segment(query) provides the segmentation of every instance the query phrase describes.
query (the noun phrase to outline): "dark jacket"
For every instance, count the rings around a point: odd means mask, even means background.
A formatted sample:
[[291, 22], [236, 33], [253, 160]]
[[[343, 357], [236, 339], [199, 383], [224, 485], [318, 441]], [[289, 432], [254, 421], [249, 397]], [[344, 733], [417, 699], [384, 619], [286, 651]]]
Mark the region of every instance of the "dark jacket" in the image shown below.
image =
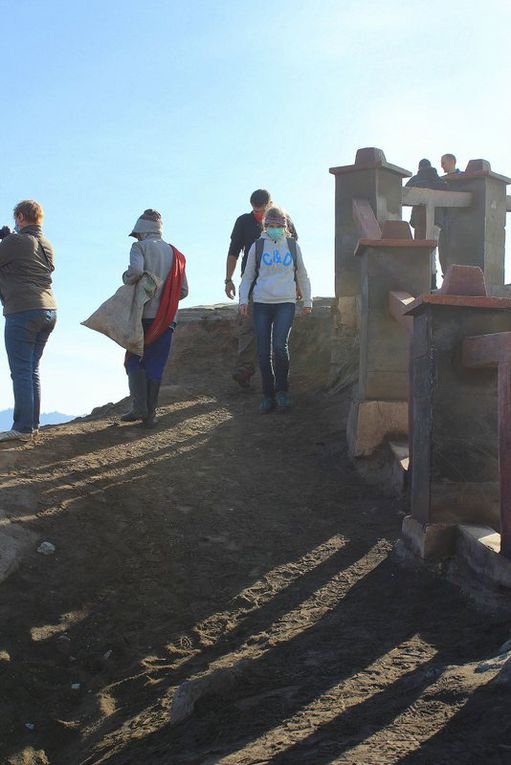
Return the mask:
[[[243, 255], [241, 267], [241, 275], [244, 272], [250, 247], [261, 235], [262, 231], [262, 225], [251, 212], [242, 215], [237, 218], [231, 236], [231, 241], [228, 252], [228, 256], [238, 258], [241, 250], [243, 250]], [[293, 223], [288, 217], [288, 229], [291, 236], [298, 241], [298, 236]]]
[[[448, 190], [447, 182], [441, 179], [438, 174], [436, 168], [430, 166], [419, 169], [416, 175], [409, 179], [405, 186], [410, 187], [427, 188], [441, 190]], [[414, 206], [410, 220], [410, 225], [414, 228], [421, 223], [421, 216], [418, 209]], [[435, 224], [442, 228], [444, 221], [444, 213], [443, 208], [437, 208], [435, 212]]]
[[419, 168], [417, 174], [410, 178], [406, 184], [406, 186], [446, 190], [447, 187], [447, 183], [439, 177], [437, 170], [433, 167], [426, 167], [422, 168]]
[[51, 288], [54, 266], [54, 254], [52, 244], [43, 237], [41, 226], [31, 225], [23, 228], [21, 232], [10, 234], [0, 242], [0, 298], [4, 308], [4, 315], [35, 309], [56, 309], [56, 302]]

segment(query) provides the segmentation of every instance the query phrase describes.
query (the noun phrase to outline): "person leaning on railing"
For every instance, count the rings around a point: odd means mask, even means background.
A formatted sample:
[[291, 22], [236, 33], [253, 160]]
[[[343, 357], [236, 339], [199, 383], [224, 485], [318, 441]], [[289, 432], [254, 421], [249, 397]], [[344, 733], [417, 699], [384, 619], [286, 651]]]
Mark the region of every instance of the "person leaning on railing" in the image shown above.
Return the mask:
[[[411, 187], [443, 190], [447, 190], [447, 184], [438, 175], [436, 168], [432, 167], [431, 162], [427, 159], [421, 159], [418, 166], [417, 174], [411, 177], [406, 184], [407, 187]], [[424, 206], [413, 206], [410, 220], [410, 224], [414, 230], [414, 239], [425, 239], [427, 234], [426, 229], [426, 211]], [[437, 208], [435, 211], [435, 223], [441, 230], [444, 224], [445, 217], [443, 208]], [[436, 273], [436, 262], [433, 255], [432, 262], [431, 286], [434, 290], [437, 286]]]

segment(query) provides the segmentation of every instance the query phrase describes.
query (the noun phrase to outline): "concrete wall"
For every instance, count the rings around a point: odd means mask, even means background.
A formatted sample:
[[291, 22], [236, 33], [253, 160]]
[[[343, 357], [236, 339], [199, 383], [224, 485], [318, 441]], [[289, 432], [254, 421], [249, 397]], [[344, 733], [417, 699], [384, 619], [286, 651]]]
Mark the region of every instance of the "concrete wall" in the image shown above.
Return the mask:
[[383, 239], [381, 243], [366, 247], [360, 257], [362, 261], [360, 351], [360, 363], [358, 396], [360, 400], [375, 399], [394, 401], [408, 399], [409, 387], [409, 336], [404, 327], [391, 316], [388, 309], [389, 295], [390, 290], [408, 292], [414, 296], [420, 295], [429, 290], [431, 277], [431, 247], [412, 242], [385, 247]]
[[359, 235], [353, 216], [353, 198], [360, 198], [368, 201], [379, 223], [391, 219], [400, 220], [402, 213], [402, 179], [411, 175], [408, 171], [387, 162], [381, 149], [367, 148], [358, 150], [354, 164], [329, 169], [336, 179], [335, 195], [335, 291], [338, 298], [357, 296], [360, 292], [360, 262], [354, 258], [354, 254]]
[[472, 206], [465, 208], [452, 208], [446, 211], [447, 226], [440, 238], [440, 247], [447, 252], [447, 266], [455, 264], [478, 266], [484, 271], [486, 283], [490, 287], [504, 284], [505, 236], [506, 214], [506, 179], [495, 174], [478, 177], [474, 177], [467, 173], [451, 177], [450, 184], [453, 191], [470, 191], [472, 195]]
[[413, 448], [411, 487], [412, 517], [422, 523], [449, 523], [470, 522], [487, 523], [498, 530], [500, 508], [497, 414], [497, 371], [493, 368], [473, 370], [465, 368], [462, 363], [462, 343], [467, 336], [511, 331], [511, 309], [501, 310], [489, 306], [485, 308], [425, 304], [416, 312], [412, 343], [411, 362]]

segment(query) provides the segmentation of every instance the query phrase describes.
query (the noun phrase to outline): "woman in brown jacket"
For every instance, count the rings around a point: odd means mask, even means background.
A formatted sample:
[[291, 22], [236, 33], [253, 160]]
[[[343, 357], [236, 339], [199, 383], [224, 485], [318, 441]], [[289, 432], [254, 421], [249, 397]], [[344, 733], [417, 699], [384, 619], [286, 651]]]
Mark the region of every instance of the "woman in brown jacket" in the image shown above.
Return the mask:
[[15, 232], [4, 237], [0, 243], [0, 297], [5, 318], [5, 343], [14, 391], [14, 409], [12, 430], [0, 433], [0, 441], [29, 441], [39, 427], [40, 405], [40, 388], [39, 365], [46, 343], [56, 323], [56, 302], [51, 288], [54, 265], [54, 255], [52, 245], [43, 236], [41, 225], [43, 217], [43, 210], [40, 204], [32, 200], [24, 200], [14, 208]]

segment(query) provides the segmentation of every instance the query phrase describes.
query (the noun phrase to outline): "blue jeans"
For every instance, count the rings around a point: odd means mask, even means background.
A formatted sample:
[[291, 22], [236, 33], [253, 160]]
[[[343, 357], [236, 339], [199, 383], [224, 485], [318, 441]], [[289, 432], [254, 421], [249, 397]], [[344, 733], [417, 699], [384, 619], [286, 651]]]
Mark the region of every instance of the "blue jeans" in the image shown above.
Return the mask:
[[13, 382], [14, 398], [13, 429], [19, 432], [30, 433], [39, 426], [40, 406], [40, 388], [39, 363], [49, 336], [55, 326], [56, 320], [56, 310], [35, 309], [6, 315], [5, 320], [5, 343], [11, 375]]
[[[176, 324], [174, 321], [171, 326], [153, 343], [145, 347], [143, 357], [137, 356], [130, 353], [126, 353], [125, 364], [125, 368], [128, 375], [140, 368], [145, 370], [147, 379], [157, 381], [161, 381], [166, 364], [169, 356], [173, 334]], [[141, 319], [145, 334], [152, 324], [153, 319]]]
[[[253, 314], [258, 356], [262, 380], [263, 393], [264, 397], [273, 397], [276, 391], [288, 391], [289, 354], [288, 347], [288, 340], [295, 314], [295, 303], [285, 303], [271, 304], [254, 302], [253, 309]], [[273, 365], [272, 362], [272, 349], [273, 351]]]

